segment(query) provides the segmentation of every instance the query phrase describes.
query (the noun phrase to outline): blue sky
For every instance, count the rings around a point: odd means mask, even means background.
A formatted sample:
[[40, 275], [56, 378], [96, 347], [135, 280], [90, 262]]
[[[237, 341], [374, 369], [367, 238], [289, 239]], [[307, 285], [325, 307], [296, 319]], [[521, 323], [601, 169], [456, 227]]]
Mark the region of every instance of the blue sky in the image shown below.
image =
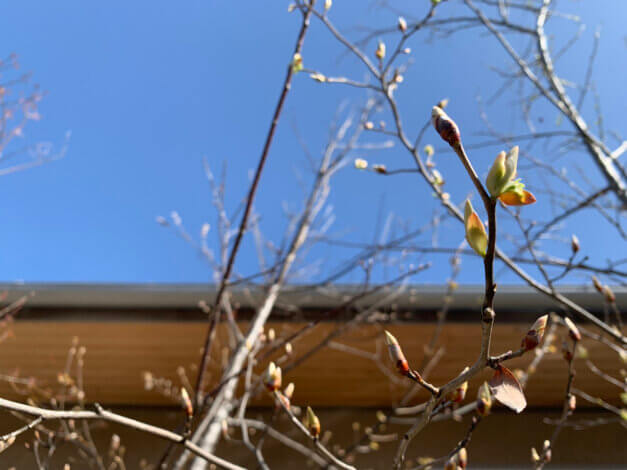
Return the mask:
[[[287, 14], [287, 2], [147, 1], [102, 3], [66, 0], [47, 2], [25, 0], [3, 4], [0, 20], [0, 57], [17, 52], [23, 70], [33, 71], [34, 80], [48, 92], [40, 107], [43, 119], [26, 127], [25, 138], [28, 142], [50, 140], [61, 146], [66, 130], [73, 132], [65, 158], [40, 167], [2, 177], [0, 181], [0, 279], [4, 281], [89, 282], [206, 282], [211, 274], [204, 260], [172, 231], [158, 226], [154, 217], [178, 210], [187, 229], [196, 237], [204, 221], [215, 225], [215, 213], [201, 161], [204, 156], [217, 174], [227, 162], [226, 192], [229, 209], [235, 208], [246, 192], [249, 172], [256, 165], [299, 24], [297, 13]], [[477, 95], [488, 96], [500, 82], [488, 65], [507, 65], [505, 55], [492, 39], [469, 30], [452, 38], [429, 42], [423, 33], [410, 42], [415, 60], [397, 94], [407, 129], [418, 131], [434, 103], [446, 96], [451, 99], [450, 111], [462, 128], [467, 144], [481, 138], [474, 134], [485, 130], [478, 116]], [[299, 177], [309, 178], [307, 163], [294, 129], [317, 156], [327, 139], [329, 122], [342, 101], [358, 107], [366, 94], [343, 87], [324, 87], [302, 74], [295, 79], [261, 185], [255, 209], [262, 214], [261, 227], [269, 238], [277, 241], [286, 226], [281, 204], [287, 200], [293, 209], [303, 197]], [[351, 241], [372, 241], [379, 207], [417, 228], [432, 216], [433, 206], [427, 187], [414, 175], [385, 178], [356, 171], [348, 166], [337, 175], [330, 199], [336, 218], [332, 233]], [[606, 3], [563, 1], [561, 8], [579, 13], [589, 25], [575, 51], [558, 62], [567, 79], [582, 80], [595, 28], [602, 25], [602, 39], [594, 77], [608, 127], [625, 135], [625, 88], [627, 76], [624, 23], [627, 1]], [[332, 76], [345, 75], [359, 80], [365, 73], [315, 21], [304, 48], [305, 64]], [[395, 25], [397, 14], [375, 8], [375, 2], [335, 1], [330, 17], [353, 37], [359, 37], [359, 26], [384, 27]], [[599, 264], [615, 254], [607, 253], [607, 233], [584, 216], [564, 233], [577, 232], [586, 253]], [[519, 109], [512, 94], [487, 111], [504, 132], [521, 130]], [[471, 188], [451, 154], [442, 155], [438, 163], [447, 174], [447, 187], [454, 199], [461, 202]], [[360, 156], [393, 168], [412, 166], [408, 154], [397, 148]], [[313, 278], [331, 270], [334, 259], [351, 254], [345, 250], [321, 246], [310, 252], [310, 260], [321, 259], [320, 271], [311, 271]], [[414, 282], [443, 282], [449, 271], [445, 258], [414, 258], [410, 262], [433, 260], [437, 265]], [[463, 237], [460, 225], [449, 222], [441, 226], [442, 246], [455, 246]], [[480, 173], [486, 171], [500, 147], [471, 154]], [[256, 270], [254, 250], [248, 245], [239, 258], [238, 269], [246, 274]], [[548, 24], [551, 33], [568, 35], [577, 29], [557, 19]], [[462, 281], [480, 283], [476, 261], [467, 262]], [[555, 123], [555, 110], [540, 107], [535, 118]], [[469, 14], [460, 5], [442, 5], [442, 16], [455, 10]], [[417, 17], [422, 16], [427, 1], [410, 3]], [[431, 129], [423, 141], [442, 147]], [[586, 171], [596, 172], [582, 156], [581, 164]], [[542, 216], [547, 207], [529, 208]]]

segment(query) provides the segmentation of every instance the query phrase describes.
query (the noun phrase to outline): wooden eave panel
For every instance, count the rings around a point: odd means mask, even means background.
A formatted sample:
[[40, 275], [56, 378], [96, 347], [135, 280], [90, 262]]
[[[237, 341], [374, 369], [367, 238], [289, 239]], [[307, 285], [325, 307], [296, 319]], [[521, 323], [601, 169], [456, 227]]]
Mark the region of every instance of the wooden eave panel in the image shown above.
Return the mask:
[[[64, 368], [68, 350], [75, 336], [86, 349], [84, 376], [87, 401], [109, 404], [142, 405], [161, 405], [173, 402], [158, 393], [144, 389], [142, 374], [145, 370], [180, 384], [176, 368], [184, 367], [192, 383], [206, 329], [205, 322], [137, 321], [62, 321], [20, 321], [11, 326], [13, 335], [0, 344], [0, 373], [7, 375], [18, 371], [21, 377], [34, 376], [42, 387], [58, 390], [57, 376]], [[391, 370], [386, 351], [381, 342], [381, 326], [367, 325], [354, 328], [337, 339], [337, 343], [368, 353], [379, 353], [379, 360], [373, 360], [333, 348], [326, 348], [286, 375], [283, 381], [296, 383], [295, 403], [323, 406], [391, 406], [402, 396], [406, 383], [393, 384], [381, 369]], [[478, 351], [480, 328], [477, 323], [447, 323], [442, 333], [441, 342], [447, 353], [434, 369], [428, 380], [440, 385], [453, 377], [474, 360]], [[566, 363], [559, 352], [547, 356], [536, 373], [530, 380], [526, 393], [530, 407], [559, 406], [563, 398], [566, 376]], [[387, 327], [399, 338], [409, 360], [418, 365], [423, 356], [423, 350], [436, 326], [432, 323], [402, 323]], [[591, 394], [617, 404], [620, 389], [596, 377], [579, 359], [575, 386]], [[497, 353], [518, 347], [529, 324], [496, 323], [491, 350]], [[619, 378], [621, 365], [617, 354], [606, 346], [583, 340], [592, 360], [609, 374]], [[294, 344], [293, 357], [299, 357], [338, 325], [333, 323], [321, 323]], [[225, 325], [220, 326], [210, 371], [212, 385], [220, 375], [221, 350], [227, 343], [228, 337]], [[302, 327], [302, 322], [270, 322], [267, 328], [274, 328], [279, 338]], [[0, 385], [0, 396], [16, 399], [25, 399], [10, 385], [3, 381]], [[512, 368], [527, 366], [532, 354], [507, 364]], [[474, 397], [478, 381], [470, 384], [469, 396]], [[273, 358], [288, 363], [291, 358]], [[261, 404], [268, 403], [262, 392]]]

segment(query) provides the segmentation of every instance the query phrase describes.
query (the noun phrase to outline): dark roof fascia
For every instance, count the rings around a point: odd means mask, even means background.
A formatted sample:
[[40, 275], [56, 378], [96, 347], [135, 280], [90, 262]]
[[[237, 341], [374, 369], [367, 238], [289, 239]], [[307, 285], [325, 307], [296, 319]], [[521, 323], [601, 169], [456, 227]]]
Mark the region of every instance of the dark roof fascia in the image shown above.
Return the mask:
[[[8, 292], [7, 301], [12, 301], [24, 295], [29, 295], [27, 309], [67, 309], [124, 310], [129, 309], [162, 310], [196, 310], [199, 302], [203, 300], [210, 303], [216, 295], [215, 285], [195, 284], [120, 284], [88, 283], [81, 284], [15, 283], [11, 284], [0, 284], [0, 292]], [[355, 285], [309, 286], [295, 286], [284, 287], [277, 303], [279, 307], [295, 306], [300, 309], [326, 309], [338, 306], [353, 296], [362, 292], [363, 287]], [[383, 288], [361, 299], [357, 304], [361, 306], [387, 301], [397, 309], [420, 310], [433, 310], [441, 307], [447, 291], [446, 285], [407, 285], [393, 297], [389, 297], [395, 290]], [[499, 311], [545, 311], [558, 307], [555, 301], [527, 286], [502, 285], [498, 287], [496, 305]], [[561, 293], [588, 310], [598, 312], [603, 309], [603, 298], [590, 286], [563, 286], [558, 289]], [[473, 309], [480, 305], [483, 290], [481, 286], [462, 285], [454, 293], [451, 309]], [[264, 288], [256, 286], [238, 287], [232, 289], [233, 300], [241, 309], [254, 308], [264, 296]], [[614, 289], [619, 307], [627, 301], [627, 288], [618, 287]]]

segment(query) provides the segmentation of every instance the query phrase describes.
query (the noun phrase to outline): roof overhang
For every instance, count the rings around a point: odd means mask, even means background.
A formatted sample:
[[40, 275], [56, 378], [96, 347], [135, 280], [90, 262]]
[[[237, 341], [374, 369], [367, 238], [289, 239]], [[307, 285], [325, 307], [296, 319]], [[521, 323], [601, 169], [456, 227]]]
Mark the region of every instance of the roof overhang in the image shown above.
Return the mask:
[[[196, 309], [200, 300], [210, 303], [216, 296], [216, 286], [205, 284], [143, 284], [67, 283], [56, 284], [42, 283], [0, 283], [0, 292], [8, 292], [7, 300], [14, 300], [23, 295], [29, 295], [28, 306], [32, 308], [86, 308], [179, 309]], [[429, 310], [440, 308], [447, 294], [447, 286], [421, 284], [380, 288], [356, 301], [357, 305], [369, 305], [390, 300], [398, 309]], [[303, 309], [332, 308], [363, 292], [363, 285], [339, 285], [321, 286], [295, 285], [282, 288], [277, 305], [290, 305]], [[556, 308], [558, 304], [554, 300], [530, 287], [524, 286], [504, 285], [497, 288], [497, 305], [499, 310], [532, 311], [542, 311]], [[602, 310], [603, 298], [590, 286], [564, 286], [559, 288], [559, 292], [584, 308], [594, 311]], [[242, 308], [254, 308], [263, 299], [265, 288], [258, 286], [236, 286], [231, 289], [233, 302]], [[483, 292], [482, 286], [462, 285], [453, 294], [451, 307], [467, 309], [480, 305]], [[627, 301], [627, 288], [617, 286], [614, 290], [619, 305]]]

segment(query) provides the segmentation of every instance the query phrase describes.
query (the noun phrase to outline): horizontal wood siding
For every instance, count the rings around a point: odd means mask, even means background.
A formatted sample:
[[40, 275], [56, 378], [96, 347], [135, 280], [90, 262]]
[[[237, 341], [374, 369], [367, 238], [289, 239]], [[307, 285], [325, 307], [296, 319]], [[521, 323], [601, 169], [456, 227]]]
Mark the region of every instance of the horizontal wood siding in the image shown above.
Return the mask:
[[[87, 400], [108, 404], [152, 405], [169, 403], [168, 399], [153, 391], [144, 390], [142, 371], [166, 377], [178, 384], [177, 368], [184, 367], [193, 381], [207, 324], [199, 322], [69, 322], [17, 321], [12, 327], [13, 335], [0, 344], [0, 373], [37, 377], [38, 383], [57, 389], [57, 374], [63, 370], [68, 349], [74, 336], [87, 348], [84, 375]], [[296, 385], [295, 403], [322, 406], [390, 406], [399, 400], [407, 383], [393, 384], [381, 368], [391, 368], [380, 334], [381, 326], [369, 325], [355, 328], [335, 340], [343, 347], [355, 348], [365, 353], [379, 353], [378, 361], [334, 348], [325, 348], [286, 375], [283, 382], [293, 381]], [[474, 360], [478, 352], [480, 326], [473, 323], [449, 323], [445, 327], [440, 341], [447, 351], [428, 379], [436, 384], [441, 384], [453, 377]], [[530, 406], [558, 406], [563, 398], [566, 376], [566, 364], [560, 352], [546, 357], [530, 382], [526, 393]], [[398, 337], [408, 358], [417, 367], [435, 326], [430, 323], [407, 323], [389, 326], [389, 330]], [[616, 404], [620, 390], [597, 377], [588, 370], [583, 360], [578, 360], [575, 387]], [[518, 347], [528, 325], [496, 322], [492, 350], [496, 354]], [[598, 343], [584, 341], [592, 359], [610, 375], [620, 377], [621, 362], [614, 351]], [[323, 322], [294, 344], [292, 358], [276, 358], [285, 364], [304, 353], [338, 325]], [[211, 384], [215, 384], [219, 376], [221, 352], [227, 341], [226, 329], [223, 325], [219, 330], [218, 338], [211, 365]], [[290, 322], [286, 323], [270, 323], [268, 327], [274, 328], [279, 338], [302, 327], [304, 323]], [[0, 396], [16, 399], [21, 398], [14, 388], [3, 381], [0, 385]], [[510, 368], [524, 367], [531, 359], [532, 354], [509, 363]], [[477, 383], [471, 383], [469, 394], [474, 397]], [[264, 397], [260, 403], [268, 403]]]

